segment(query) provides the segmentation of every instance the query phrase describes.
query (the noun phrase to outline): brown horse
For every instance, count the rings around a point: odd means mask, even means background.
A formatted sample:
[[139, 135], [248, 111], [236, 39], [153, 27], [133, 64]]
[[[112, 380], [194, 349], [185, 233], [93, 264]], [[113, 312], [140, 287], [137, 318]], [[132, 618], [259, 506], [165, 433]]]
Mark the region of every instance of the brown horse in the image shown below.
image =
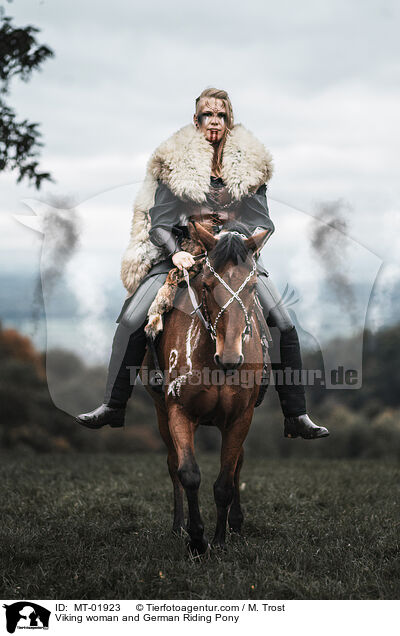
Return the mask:
[[[220, 429], [222, 438], [220, 472], [214, 486], [214, 495], [217, 511], [217, 521], [213, 545], [225, 546], [227, 520], [232, 531], [240, 532], [243, 516], [240, 504], [239, 477], [243, 459], [243, 444], [248, 432], [259, 390], [259, 380], [263, 364], [263, 355], [258, 322], [254, 314], [256, 282], [257, 277], [255, 255], [266, 235], [266, 230], [247, 239], [237, 232], [222, 232], [218, 239], [196, 222], [197, 234], [207, 254], [202, 270], [191, 282], [192, 301], [188, 288], [181, 289], [173, 310], [166, 315], [164, 329], [156, 346], [160, 365], [166, 380], [161, 396], [147, 387], [155, 402], [160, 433], [168, 449], [168, 466], [174, 490], [174, 510], [173, 531], [180, 532], [184, 527], [183, 490], [186, 494], [189, 514], [186, 529], [190, 537], [189, 548], [195, 555], [204, 553], [208, 546], [199, 509], [198, 494], [201, 477], [194, 450], [194, 433], [200, 424], [214, 425]], [[200, 309], [193, 311], [194, 294], [202, 300]], [[150, 356], [146, 356], [145, 364], [150, 364]]]

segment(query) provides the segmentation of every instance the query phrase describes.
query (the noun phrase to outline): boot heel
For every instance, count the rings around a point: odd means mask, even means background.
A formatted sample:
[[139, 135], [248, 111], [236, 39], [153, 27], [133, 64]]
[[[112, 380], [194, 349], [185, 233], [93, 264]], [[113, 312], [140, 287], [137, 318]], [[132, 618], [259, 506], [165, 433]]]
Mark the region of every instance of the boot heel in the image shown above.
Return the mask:
[[298, 437], [299, 437], [299, 433], [295, 432], [290, 431], [292, 430], [286, 430], [285, 428], [284, 432], [284, 436], [285, 438], [294, 439]]
[[112, 428], [115, 428], [124, 427], [124, 423], [116, 422], [115, 423], [111, 423], [108, 425]]

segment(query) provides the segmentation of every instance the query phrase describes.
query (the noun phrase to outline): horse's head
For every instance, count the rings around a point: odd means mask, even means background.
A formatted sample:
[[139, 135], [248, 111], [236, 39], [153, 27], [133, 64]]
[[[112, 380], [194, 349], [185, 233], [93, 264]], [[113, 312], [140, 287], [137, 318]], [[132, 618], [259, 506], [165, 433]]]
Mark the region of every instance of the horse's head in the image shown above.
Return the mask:
[[197, 235], [207, 252], [202, 275], [202, 305], [210, 326], [210, 332], [216, 343], [215, 362], [223, 369], [236, 369], [243, 363], [244, 357], [242, 347], [244, 336], [251, 333], [251, 316], [254, 306], [257, 276], [255, 254], [262, 244], [268, 231], [263, 231], [250, 237], [246, 227], [239, 223], [228, 224], [219, 235], [214, 236], [199, 224], [194, 223]]

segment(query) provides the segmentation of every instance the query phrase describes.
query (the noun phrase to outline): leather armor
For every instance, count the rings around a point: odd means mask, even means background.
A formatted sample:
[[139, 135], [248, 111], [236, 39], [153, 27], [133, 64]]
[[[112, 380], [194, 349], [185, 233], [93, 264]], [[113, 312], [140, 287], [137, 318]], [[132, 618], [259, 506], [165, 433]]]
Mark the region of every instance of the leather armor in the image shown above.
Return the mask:
[[155, 245], [164, 247], [167, 256], [171, 256], [176, 252], [181, 250], [181, 239], [188, 236], [187, 226], [190, 220], [205, 221], [212, 220], [214, 233], [218, 233], [226, 222], [236, 220], [244, 223], [252, 234], [265, 229], [270, 230], [265, 240], [267, 240], [274, 230], [274, 226], [270, 218], [266, 198], [266, 185], [260, 186], [256, 193], [237, 200], [232, 197], [221, 178], [211, 177], [209, 190], [203, 203], [199, 203], [189, 200], [182, 200], [175, 196], [165, 184], [160, 183], [155, 193], [155, 205], [149, 211], [151, 222], [149, 238]]
[[241, 205], [240, 201], [234, 200], [225, 185], [219, 185], [215, 182], [211, 182], [209, 191], [205, 202], [198, 204], [191, 202], [185, 204], [185, 215], [188, 220], [202, 222], [211, 220], [216, 232], [226, 223], [234, 220], [238, 218]]

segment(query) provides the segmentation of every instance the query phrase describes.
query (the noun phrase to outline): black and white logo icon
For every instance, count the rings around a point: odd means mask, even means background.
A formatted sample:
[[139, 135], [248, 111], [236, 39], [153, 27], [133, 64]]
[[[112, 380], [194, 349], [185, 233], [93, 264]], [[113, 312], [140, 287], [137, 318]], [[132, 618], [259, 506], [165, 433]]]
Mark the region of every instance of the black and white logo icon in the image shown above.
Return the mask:
[[51, 612], [45, 608], [35, 603], [27, 601], [22, 601], [7, 605], [2, 605], [6, 610], [6, 621], [7, 631], [10, 633], [14, 633], [16, 629], [48, 629], [49, 619]]

